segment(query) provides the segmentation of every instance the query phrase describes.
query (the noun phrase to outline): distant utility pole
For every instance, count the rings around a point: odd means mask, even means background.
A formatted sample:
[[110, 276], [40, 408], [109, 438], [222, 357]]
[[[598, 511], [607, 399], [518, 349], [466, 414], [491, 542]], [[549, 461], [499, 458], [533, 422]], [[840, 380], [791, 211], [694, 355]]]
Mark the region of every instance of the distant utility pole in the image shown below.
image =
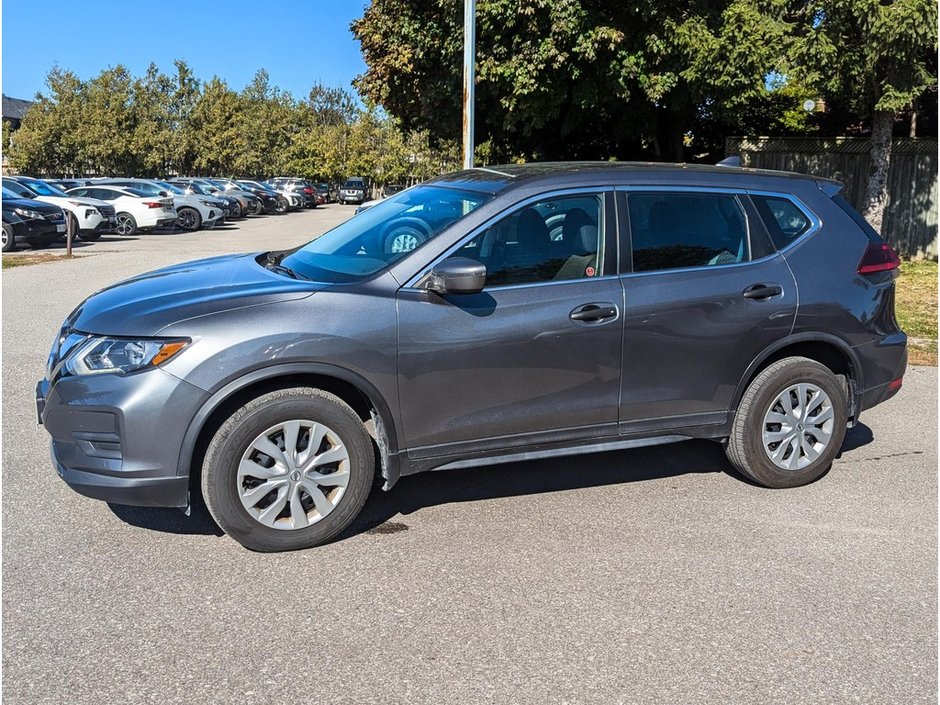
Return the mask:
[[476, 0], [465, 0], [464, 7], [464, 40], [463, 113], [463, 165], [465, 169], [473, 168], [474, 150], [474, 142], [475, 46], [476, 39], [475, 26], [475, 20]]

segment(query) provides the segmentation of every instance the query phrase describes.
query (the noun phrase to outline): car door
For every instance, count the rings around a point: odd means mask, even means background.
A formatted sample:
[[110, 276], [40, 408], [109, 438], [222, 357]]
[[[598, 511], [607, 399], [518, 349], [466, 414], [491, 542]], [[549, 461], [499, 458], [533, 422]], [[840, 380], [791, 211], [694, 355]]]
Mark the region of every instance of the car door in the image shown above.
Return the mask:
[[774, 251], [765, 230], [745, 194], [717, 189], [674, 189], [652, 188], [621, 191], [617, 195], [629, 222], [630, 256], [625, 263], [622, 278], [625, 294], [622, 395], [620, 418], [622, 432], [724, 423], [736, 389], [750, 363], [774, 341], [789, 334], [797, 312], [797, 285], [782, 255]]
[[484, 448], [514, 447], [538, 440], [562, 440], [616, 432], [620, 380], [622, 288], [617, 276], [612, 192], [596, 189], [585, 192], [559, 193], [530, 199], [471, 234], [448, 255], [472, 258], [487, 265], [487, 284], [481, 293], [469, 295], [441, 295], [421, 289], [419, 279], [398, 291], [399, 375], [402, 428], [406, 445], [416, 457], [459, 452], [467, 447]]

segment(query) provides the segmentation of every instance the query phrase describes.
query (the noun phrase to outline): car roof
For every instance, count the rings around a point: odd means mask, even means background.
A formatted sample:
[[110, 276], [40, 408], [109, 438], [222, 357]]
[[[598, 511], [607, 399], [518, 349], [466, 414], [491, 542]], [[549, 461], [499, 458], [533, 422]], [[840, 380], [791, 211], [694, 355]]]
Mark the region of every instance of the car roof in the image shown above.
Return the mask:
[[634, 162], [535, 162], [531, 163], [486, 166], [444, 174], [427, 182], [485, 192], [494, 194], [503, 191], [537, 183], [547, 186], [568, 186], [598, 182], [609, 179], [611, 185], [639, 184], [700, 185], [759, 188], [762, 182], [774, 179], [827, 182], [841, 186], [839, 181], [790, 172], [700, 164]]

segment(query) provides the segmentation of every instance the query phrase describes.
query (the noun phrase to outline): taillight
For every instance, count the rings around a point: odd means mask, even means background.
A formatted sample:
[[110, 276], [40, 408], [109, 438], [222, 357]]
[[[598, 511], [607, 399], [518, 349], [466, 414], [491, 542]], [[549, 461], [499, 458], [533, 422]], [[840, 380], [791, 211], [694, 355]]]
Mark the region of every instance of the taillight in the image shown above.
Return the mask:
[[313, 193], [313, 189], [309, 187], [305, 187], [303, 190], [305, 194], [309, 194], [308, 195]]
[[164, 204], [160, 202], [145, 201], [143, 204], [152, 209], [155, 208], [162, 208]]
[[891, 246], [886, 243], [870, 243], [858, 266], [857, 273], [864, 275], [897, 269], [900, 265], [900, 259]]

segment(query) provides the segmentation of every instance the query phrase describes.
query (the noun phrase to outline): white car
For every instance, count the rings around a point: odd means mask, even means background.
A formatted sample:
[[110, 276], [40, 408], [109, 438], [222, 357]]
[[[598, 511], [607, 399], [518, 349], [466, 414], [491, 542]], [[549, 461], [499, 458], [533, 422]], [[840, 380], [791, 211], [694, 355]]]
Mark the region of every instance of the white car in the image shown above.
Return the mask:
[[115, 232], [120, 235], [131, 235], [139, 230], [143, 231], [172, 224], [178, 218], [173, 199], [169, 197], [157, 197], [135, 188], [108, 184], [97, 184], [67, 190], [69, 196], [103, 200], [112, 205], [116, 212]]
[[188, 194], [181, 189], [164, 182], [159, 182], [155, 180], [131, 178], [109, 178], [94, 182], [103, 185], [108, 184], [129, 187], [142, 191], [153, 196], [160, 197], [167, 195], [172, 198], [177, 214], [178, 225], [185, 230], [195, 231], [202, 227], [211, 227], [224, 218], [225, 212], [224, 204], [216, 198], [192, 194]]
[[103, 233], [113, 229], [116, 221], [116, 213], [113, 207], [106, 202], [96, 199], [71, 197], [56, 186], [31, 177], [3, 177], [3, 186], [15, 193], [20, 197], [37, 200], [58, 206], [64, 210], [68, 219], [72, 222], [73, 234], [84, 241], [93, 241], [99, 239]]

